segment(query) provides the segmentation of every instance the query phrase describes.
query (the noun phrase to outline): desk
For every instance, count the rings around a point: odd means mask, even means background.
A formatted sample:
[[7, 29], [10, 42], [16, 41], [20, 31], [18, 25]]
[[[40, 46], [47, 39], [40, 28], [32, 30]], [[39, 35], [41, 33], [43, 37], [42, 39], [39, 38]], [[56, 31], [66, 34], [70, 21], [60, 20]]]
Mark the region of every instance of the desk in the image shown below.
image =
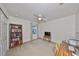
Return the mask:
[[43, 40], [48, 40], [46, 41], [51, 42], [51, 37], [49, 36], [45, 36], [44, 35]]

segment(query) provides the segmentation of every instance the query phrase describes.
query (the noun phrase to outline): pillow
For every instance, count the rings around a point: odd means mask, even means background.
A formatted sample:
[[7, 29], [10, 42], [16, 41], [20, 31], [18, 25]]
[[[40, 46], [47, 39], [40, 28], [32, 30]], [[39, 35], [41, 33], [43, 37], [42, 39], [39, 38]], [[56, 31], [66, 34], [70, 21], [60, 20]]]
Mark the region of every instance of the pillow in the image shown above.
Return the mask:
[[75, 52], [75, 48], [73, 46], [69, 46], [69, 51]]
[[77, 41], [74, 39], [69, 39], [69, 44], [76, 46], [77, 45]]

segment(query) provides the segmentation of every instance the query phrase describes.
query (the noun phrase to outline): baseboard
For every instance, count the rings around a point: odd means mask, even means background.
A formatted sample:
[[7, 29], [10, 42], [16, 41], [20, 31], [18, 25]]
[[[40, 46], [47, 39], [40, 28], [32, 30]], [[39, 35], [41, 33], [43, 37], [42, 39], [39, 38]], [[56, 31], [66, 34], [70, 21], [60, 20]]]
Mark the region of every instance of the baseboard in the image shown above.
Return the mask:
[[38, 39], [34, 39], [27, 41], [22, 44], [25, 44], [31, 42], [35, 40], [36, 40]]
[[[49, 42], [55, 44], [57, 43], [53, 41], [52, 41]], [[42, 40], [44, 39], [40, 37], [37, 39], [42, 39]]]

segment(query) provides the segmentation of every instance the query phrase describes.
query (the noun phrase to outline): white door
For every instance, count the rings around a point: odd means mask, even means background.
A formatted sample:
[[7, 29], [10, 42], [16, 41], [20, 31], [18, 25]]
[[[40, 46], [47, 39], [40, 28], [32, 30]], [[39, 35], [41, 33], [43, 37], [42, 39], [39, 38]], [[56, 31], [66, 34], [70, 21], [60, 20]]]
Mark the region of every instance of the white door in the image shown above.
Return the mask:
[[37, 39], [38, 34], [38, 30], [37, 25], [36, 23], [32, 23], [32, 39]]

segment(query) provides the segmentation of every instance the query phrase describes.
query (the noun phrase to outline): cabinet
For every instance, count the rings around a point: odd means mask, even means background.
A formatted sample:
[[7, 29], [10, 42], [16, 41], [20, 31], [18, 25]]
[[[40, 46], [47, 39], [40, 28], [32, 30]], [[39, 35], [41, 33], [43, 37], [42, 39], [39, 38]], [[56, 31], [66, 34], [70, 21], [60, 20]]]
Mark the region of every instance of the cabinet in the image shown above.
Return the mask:
[[10, 24], [9, 29], [10, 29], [9, 32], [10, 36], [9, 34], [10, 38], [9, 44], [10, 42], [9, 48], [12, 48], [22, 44], [23, 43], [22, 38], [22, 25], [16, 24]]

